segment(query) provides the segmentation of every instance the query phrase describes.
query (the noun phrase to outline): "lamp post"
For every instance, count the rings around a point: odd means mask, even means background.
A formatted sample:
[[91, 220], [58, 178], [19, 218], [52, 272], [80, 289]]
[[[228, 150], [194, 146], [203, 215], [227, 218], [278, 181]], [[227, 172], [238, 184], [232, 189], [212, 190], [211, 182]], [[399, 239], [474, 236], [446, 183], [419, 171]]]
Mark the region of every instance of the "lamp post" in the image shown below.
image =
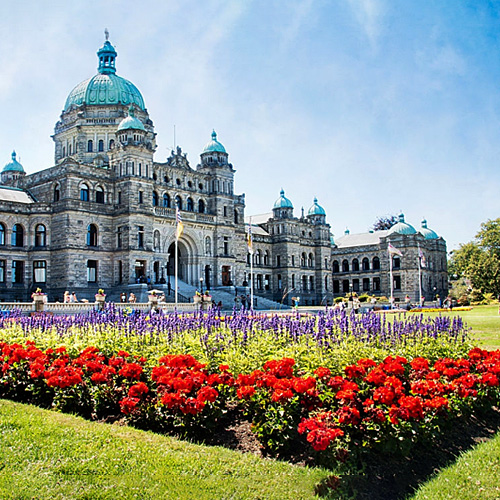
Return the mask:
[[203, 296], [203, 281], [204, 281], [203, 277], [200, 277], [199, 282], [200, 280], [200, 292]]

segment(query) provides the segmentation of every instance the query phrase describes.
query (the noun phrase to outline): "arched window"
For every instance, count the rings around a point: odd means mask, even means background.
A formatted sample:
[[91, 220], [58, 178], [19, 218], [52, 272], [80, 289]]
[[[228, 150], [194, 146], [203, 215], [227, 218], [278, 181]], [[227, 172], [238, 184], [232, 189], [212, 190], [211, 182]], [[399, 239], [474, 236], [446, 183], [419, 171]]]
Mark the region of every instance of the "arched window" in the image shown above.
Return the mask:
[[177, 208], [178, 206], [179, 210], [182, 210], [182, 199], [178, 194], [175, 198], [175, 203]]
[[301, 258], [301, 267], [305, 267], [306, 266], [306, 262], [307, 258], [306, 253], [302, 253]]
[[378, 257], [376, 255], [372, 260], [372, 269], [375, 270], [379, 270], [380, 268], [380, 261]]
[[358, 259], [354, 258], [352, 262], [352, 271], [359, 271], [359, 263]]
[[171, 204], [170, 197], [168, 194], [169, 193], [164, 193], [163, 196], [163, 207], [170, 208]]
[[343, 260], [342, 265], [342, 272], [349, 272], [349, 264], [347, 260]]
[[201, 213], [205, 213], [206, 208], [205, 206], [205, 202], [203, 200], [199, 200], [198, 205], [198, 212]]
[[270, 259], [270, 255], [268, 250], [266, 250], [264, 254], [264, 265], [269, 265]]
[[187, 211], [194, 211], [194, 204], [192, 198], [188, 198], [187, 201]]
[[160, 232], [157, 230], [155, 230], [154, 233], [153, 243], [154, 245], [154, 250], [155, 252], [159, 252], [160, 250]]
[[101, 140], [99, 140], [98, 145], [98, 150], [99, 152], [103, 152], [104, 150], [104, 142], [101, 138]]
[[0, 223], [0, 245], [4, 246], [6, 243], [6, 229], [3, 223]]
[[98, 233], [97, 226], [93, 224], [89, 224], [87, 230], [87, 246], [96, 247], [98, 243]]
[[369, 269], [369, 259], [365, 257], [362, 261], [362, 270], [364, 271], [368, 271]]
[[332, 264], [332, 272], [334, 273], [338, 273], [340, 269], [339, 268], [339, 262], [336, 260], [334, 260]]
[[310, 285], [310, 290], [313, 291], [314, 291], [314, 277], [312, 276], [311, 275], [309, 279]]
[[308, 257], [308, 266], [310, 267], [314, 267], [314, 257], [312, 253], [310, 253]]
[[105, 199], [104, 196], [104, 189], [100, 186], [99, 185], [96, 189], [95, 197], [95, 201], [98, 203], [104, 204]]
[[42, 247], [46, 246], [46, 229], [44, 225], [42, 224], [38, 224], [35, 228], [35, 247]]
[[255, 264], [257, 265], [261, 265], [262, 263], [262, 254], [260, 249], [259, 248], [256, 252], [255, 257]]
[[88, 152], [93, 152], [93, 142], [92, 140], [88, 140], [87, 151]]
[[325, 276], [324, 279], [324, 287], [325, 291], [328, 291], [328, 276]]
[[208, 235], [205, 239], [205, 253], [207, 256], [211, 255], [212, 251], [211, 250], [211, 239]]
[[59, 185], [56, 185], [54, 188], [54, 192], [53, 201], [56, 202], [60, 200], [60, 189]]
[[158, 206], [158, 195], [156, 191], [153, 191], [152, 196], [152, 205], [154, 206]]
[[80, 190], [80, 200], [83, 201], [89, 201], [89, 188], [86, 184], [82, 184]]

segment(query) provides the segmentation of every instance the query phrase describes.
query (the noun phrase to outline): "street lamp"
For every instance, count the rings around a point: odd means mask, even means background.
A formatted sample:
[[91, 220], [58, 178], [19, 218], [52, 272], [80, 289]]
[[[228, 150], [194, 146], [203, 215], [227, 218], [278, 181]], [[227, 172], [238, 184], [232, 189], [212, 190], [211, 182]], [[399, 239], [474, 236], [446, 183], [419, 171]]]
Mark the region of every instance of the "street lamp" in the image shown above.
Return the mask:
[[203, 281], [204, 281], [203, 277], [200, 277], [199, 282], [200, 280], [200, 286], [201, 294], [203, 294]]

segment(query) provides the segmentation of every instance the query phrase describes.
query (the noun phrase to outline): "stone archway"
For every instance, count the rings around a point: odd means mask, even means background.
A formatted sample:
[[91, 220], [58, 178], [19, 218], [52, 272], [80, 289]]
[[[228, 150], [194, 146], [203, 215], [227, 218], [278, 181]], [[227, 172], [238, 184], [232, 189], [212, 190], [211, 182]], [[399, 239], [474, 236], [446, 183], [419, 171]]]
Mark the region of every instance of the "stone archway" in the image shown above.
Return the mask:
[[[178, 278], [185, 282], [197, 286], [200, 275], [199, 264], [199, 252], [196, 244], [189, 235], [185, 235], [178, 241]], [[175, 263], [176, 259], [175, 240], [169, 242], [171, 243], [166, 242], [165, 251], [168, 257], [168, 262], [166, 268], [167, 281], [172, 283], [175, 276]]]

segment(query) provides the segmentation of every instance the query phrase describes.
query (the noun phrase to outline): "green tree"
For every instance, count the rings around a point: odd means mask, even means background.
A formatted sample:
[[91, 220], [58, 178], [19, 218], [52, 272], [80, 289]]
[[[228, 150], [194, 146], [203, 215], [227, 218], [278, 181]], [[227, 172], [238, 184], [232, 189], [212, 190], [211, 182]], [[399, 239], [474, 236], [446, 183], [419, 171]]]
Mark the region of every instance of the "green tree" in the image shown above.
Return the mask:
[[399, 219], [397, 215], [389, 215], [379, 216], [376, 220], [371, 229], [374, 231], [386, 230], [391, 228], [394, 224], [398, 222]]
[[449, 264], [449, 273], [451, 277], [455, 275], [469, 279], [473, 287], [480, 290], [484, 293], [491, 293], [497, 298], [500, 294], [500, 218], [493, 220], [489, 220], [481, 224], [481, 228], [474, 241], [461, 245], [459, 249], [453, 252], [451, 260]]

